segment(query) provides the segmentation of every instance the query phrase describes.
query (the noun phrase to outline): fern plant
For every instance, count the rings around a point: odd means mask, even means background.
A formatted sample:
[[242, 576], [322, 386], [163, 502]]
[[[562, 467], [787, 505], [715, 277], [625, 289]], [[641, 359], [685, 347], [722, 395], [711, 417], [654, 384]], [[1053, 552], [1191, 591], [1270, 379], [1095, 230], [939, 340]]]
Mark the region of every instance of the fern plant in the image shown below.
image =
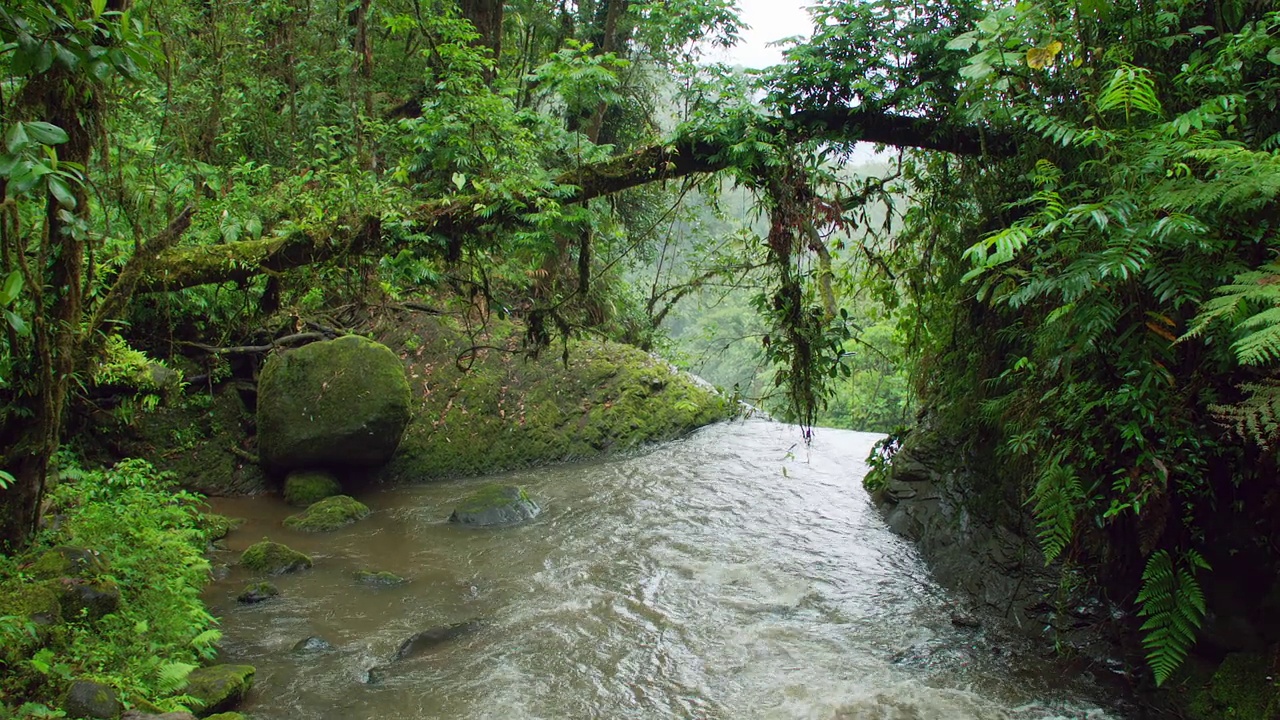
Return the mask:
[[1202, 624], [1206, 613], [1204, 596], [1196, 576], [1196, 570], [1210, 570], [1210, 566], [1198, 552], [1187, 550], [1177, 564], [1167, 551], [1160, 550], [1150, 555], [1142, 577], [1142, 586], [1137, 599], [1140, 606], [1139, 616], [1147, 618], [1141, 628], [1146, 657], [1157, 685], [1162, 685], [1182, 663], [1195, 641], [1195, 636]]

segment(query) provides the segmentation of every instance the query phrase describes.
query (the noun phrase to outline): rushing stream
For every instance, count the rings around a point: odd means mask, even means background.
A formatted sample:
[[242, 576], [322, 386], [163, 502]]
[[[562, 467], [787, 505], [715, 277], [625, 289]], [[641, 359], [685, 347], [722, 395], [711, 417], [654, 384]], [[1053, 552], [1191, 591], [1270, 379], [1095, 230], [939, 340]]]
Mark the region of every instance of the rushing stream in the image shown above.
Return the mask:
[[[807, 449], [793, 426], [751, 421], [714, 426], [638, 456], [516, 473], [500, 479], [524, 486], [545, 508], [541, 516], [522, 526], [493, 530], [466, 529], [446, 523], [451, 508], [481, 480], [435, 483], [362, 496], [373, 516], [334, 534], [308, 535], [283, 529], [279, 522], [294, 510], [271, 498], [218, 500], [216, 510], [249, 520], [227, 540], [235, 552], [266, 536], [313, 555], [315, 568], [275, 579], [282, 596], [254, 606], [238, 606], [234, 598], [250, 578], [239, 569], [210, 587], [206, 598], [223, 619], [224, 661], [253, 663], [258, 678], [246, 710], [257, 720], [664, 718], [809, 718], [863, 720], [1014, 720], [1122, 717], [1099, 706], [1100, 690], [998, 632], [989, 617], [979, 630], [954, 626], [950, 595], [933, 583], [911, 545], [888, 531], [860, 488], [864, 459], [877, 435], [823, 429]], [[419, 630], [479, 619], [480, 629], [391, 667], [378, 684], [365, 684], [367, 669], [388, 663], [402, 641]], [[407, 585], [380, 589], [356, 585], [352, 572], [384, 569], [412, 579]], [[293, 653], [295, 642], [316, 635], [335, 645], [332, 653]]]

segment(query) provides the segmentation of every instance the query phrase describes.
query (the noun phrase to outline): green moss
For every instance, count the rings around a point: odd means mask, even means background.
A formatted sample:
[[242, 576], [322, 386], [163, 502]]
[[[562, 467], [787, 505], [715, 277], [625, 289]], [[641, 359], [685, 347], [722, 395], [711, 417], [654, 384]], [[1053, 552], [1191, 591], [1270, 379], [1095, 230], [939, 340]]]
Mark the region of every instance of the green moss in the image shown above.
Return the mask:
[[346, 495], [337, 495], [313, 504], [301, 513], [291, 516], [284, 521], [285, 526], [305, 532], [327, 532], [347, 526], [367, 516], [370, 511], [367, 506]]
[[63, 577], [86, 578], [96, 577], [106, 572], [107, 566], [100, 553], [94, 550], [67, 546], [58, 546], [42, 553], [28, 569], [33, 576], [43, 579], [50, 579]]
[[206, 716], [205, 720], [248, 720], [247, 716], [237, 712], [227, 712], [223, 713], [219, 713], [212, 715]]
[[1189, 716], [1195, 720], [1218, 720], [1226, 717], [1235, 720], [1273, 720], [1280, 715], [1280, 689], [1270, 679], [1270, 662], [1266, 656], [1259, 654], [1237, 653], [1228, 656], [1214, 673], [1210, 681], [1191, 695], [1188, 706]]
[[199, 702], [202, 713], [214, 713], [225, 712], [243, 700], [253, 683], [255, 668], [247, 665], [215, 665], [194, 670], [189, 675], [184, 693], [196, 698]]
[[341, 486], [337, 480], [332, 474], [322, 471], [296, 471], [290, 473], [286, 478], [284, 486], [284, 499], [291, 505], [302, 507], [308, 507], [314, 503], [329, 497], [341, 494], [342, 490]]
[[405, 584], [408, 580], [396, 574], [386, 571], [357, 571], [354, 575], [355, 580], [359, 583], [364, 585], [378, 587], [387, 587]]
[[200, 527], [206, 531], [206, 541], [211, 542], [223, 539], [234, 529], [244, 523], [242, 519], [234, 519], [219, 514], [207, 513], [201, 516]]
[[[488, 473], [580, 458], [673, 438], [698, 427], [733, 415], [729, 401], [702, 383], [637, 349], [608, 342], [584, 341], [570, 343], [570, 362], [566, 368], [557, 353], [548, 352], [535, 361], [521, 358], [517, 352], [522, 329], [508, 322], [494, 321], [483, 336], [474, 339], [433, 320], [411, 331], [424, 339], [421, 348], [409, 357], [407, 371], [414, 396], [415, 414], [385, 476], [399, 482]], [[458, 353], [479, 342], [513, 352], [479, 351], [468, 372], [460, 371], [453, 361]]]
[[282, 574], [312, 567], [313, 563], [309, 557], [282, 544], [269, 541], [262, 541], [246, 549], [241, 558], [241, 564], [252, 571], [269, 574]]
[[381, 464], [394, 450], [409, 419], [410, 390], [400, 360], [389, 348], [359, 336], [345, 336], [335, 340], [316, 343], [270, 357], [259, 380], [258, 437], [261, 459], [265, 466], [278, 472], [299, 468], [341, 465], [368, 466]]
[[237, 597], [237, 600], [242, 603], [249, 604], [261, 602], [279, 595], [280, 591], [274, 584], [265, 581], [248, 584]]

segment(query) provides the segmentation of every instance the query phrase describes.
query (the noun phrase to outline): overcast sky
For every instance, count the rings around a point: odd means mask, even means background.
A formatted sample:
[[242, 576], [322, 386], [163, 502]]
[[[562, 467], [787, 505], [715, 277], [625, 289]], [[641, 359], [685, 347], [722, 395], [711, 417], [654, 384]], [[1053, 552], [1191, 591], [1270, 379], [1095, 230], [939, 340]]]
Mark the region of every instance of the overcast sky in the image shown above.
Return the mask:
[[742, 33], [742, 39], [739, 45], [729, 51], [723, 59], [730, 64], [739, 64], [752, 68], [760, 68], [779, 63], [782, 58], [781, 49], [777, 47], [768, 47], [769, 43], [788, 37], [809, 34], [811, 27], [810, 17], [804, 8], [810, 4], [810, 0], [738, 0], [741, 20], [751, 28]]

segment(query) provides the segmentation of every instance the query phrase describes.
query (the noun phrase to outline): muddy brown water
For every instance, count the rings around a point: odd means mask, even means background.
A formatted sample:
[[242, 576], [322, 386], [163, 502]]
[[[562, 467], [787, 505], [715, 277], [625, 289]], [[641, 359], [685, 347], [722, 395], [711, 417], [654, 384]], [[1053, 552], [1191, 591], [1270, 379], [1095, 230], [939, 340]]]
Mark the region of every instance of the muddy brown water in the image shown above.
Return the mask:
[[[215, 499], [216, 510], [247, 520], [215, 562], [234, 562], [239, 550], [267, 537], [313, 555], [314, 569], [274, 579], [283, 594], [259, 605], [239, 606], [234, 597], [252, 577], [233, 565], [230, 576], [211, 585], [205, 598], [223, 619], [224, 661], [252, 663], [257, 669], [256, 687], [243, 709], [257, 720], [616, 718], [801, 718], [855, 720], [1108, 720], [1124, 714], [1099, 702], [1106, 693], [1042, 653], [1002, 634], [996, 618], [983, 618], [983, 628], [956, 628], [951, 621], [952, 598], [934, 583], [911, 545], [888, 531], [860, 487], [865, 458], [877, 435], [825, 429], [805, 448], [795, 427], [762, 421], [719, 424], [639, 455], [498, 476], [525, 487], [545, 508], [537, 519], [521, 526], [490, 531], [447, 524], [452, 506], [487, 477], [409, 487], [361, 495], [372, 516], [335, 534], [307, 535], [280, 526], [292, 509], [272, 498]], [[423, 629], [479, 619], [481, 628], [392, 666], [378, 685], [363, 683], [369, 668], [388, 663], [402, 641]], [[351, 576], [357, 570], [388, 570], [412, 581], [394, 588], [360, 587]], [[299, 655], [290, 649], [308, 635], [332, 642], [333, 652]]]

